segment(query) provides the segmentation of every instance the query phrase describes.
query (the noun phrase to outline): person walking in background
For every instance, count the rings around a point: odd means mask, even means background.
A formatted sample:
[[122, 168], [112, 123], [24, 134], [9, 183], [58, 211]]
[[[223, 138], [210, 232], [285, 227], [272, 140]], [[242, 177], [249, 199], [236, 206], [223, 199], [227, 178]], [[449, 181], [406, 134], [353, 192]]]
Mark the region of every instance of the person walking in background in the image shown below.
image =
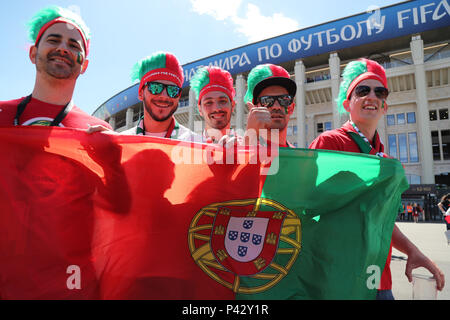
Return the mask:
[[413, 211], [413, 207], [411, 203], [408, 203], [407, 208], [406, 206], [407, 212], [407, 221], [411, 221], [413, 219], [411, 219]]
[[405, 216], [406, 208], [404, 203], [402, 203], [402, 211], [400, 213], [400, 220], [403, 221], [405, 220]]
[[439, 201], [438, 206], [440, 210], [444, 217], [444, 221], [446, 222], [446, 229], [449, 230], [450, 230], [450, 192], [442, 197], [440, 203]]
[[418, 220], [422, 215], [422, 221], [425, 221], [425, 212], [423, 208], [422, 208], [420, 204], [419, 203], [417, 207], [418, 215]]
[[419, 209], [417, 203], [414, 203], [413, 208], [412, 214], [413, 220], [416, 223], [418, 223], [419, 211]]

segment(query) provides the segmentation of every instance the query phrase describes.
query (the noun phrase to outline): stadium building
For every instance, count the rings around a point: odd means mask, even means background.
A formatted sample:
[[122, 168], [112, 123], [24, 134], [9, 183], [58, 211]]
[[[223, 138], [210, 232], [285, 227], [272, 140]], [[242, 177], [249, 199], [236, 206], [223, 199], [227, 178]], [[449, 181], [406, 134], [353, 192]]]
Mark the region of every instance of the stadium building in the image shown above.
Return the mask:
[[[246, 117], [248, 110], [243, 101], [246, 90], [246, 77], [250, 70], [258, 64], [271, 63], [280, 65], [287, 69], [298, 86], [295, 110], [288, 127], [288, 140], [299, 148], [305, 148], [322, 132], [340, 127], [349, 118], [338, 114], [335, 100], [338, 94], [341, 72], [349, 61], [362, 57], [376, 60], [386, 68], [390, 93], [388, 100], [388, 113], [380, 123], [378, 131], [388, 153], [402, 162], [411, 189], [403, 194], [404, 201], [420, 203], [425, 209], [427, 220], [441, 219], [436, 204], [443, 193], [450, 192], [450, 122], [449, 118], [450, 96], [450, 8], [448, 0], [423, 0], [404, 2], [314, 26], [227, 51], [183, 65], [185, 80], [179, 106], [175, 116], [178, 122], [200, 133], [203, 129], [203, 123], [198, 111], [195, 96], [189, 87], [189, 81], [200, 66], [216, 65], [229, 71], [235, 80], [236, 94], [236, 107], [232, 119], [232, 128], [245, 129]], [[142, 102], [138, 100], [138, 83], [113, 96], [92, 114], [109, 122], [115, 130], [119, 132], [134, 126], [143, 112]]]

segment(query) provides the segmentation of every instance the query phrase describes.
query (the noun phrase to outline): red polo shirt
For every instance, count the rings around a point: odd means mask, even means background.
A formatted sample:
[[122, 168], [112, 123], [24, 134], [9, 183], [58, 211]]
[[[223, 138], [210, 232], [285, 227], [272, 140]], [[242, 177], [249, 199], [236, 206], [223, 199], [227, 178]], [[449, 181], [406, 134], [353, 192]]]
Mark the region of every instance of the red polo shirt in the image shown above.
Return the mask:
[[[340, 128], [324, 132], [311, 143], [309, 147], [311, 149], [319, 149], [341, 151], [348, 152], [361, 153], [361, 150], [347, 132], [351, 131], [357, 133], [349, 121]], [[384, 269], [381, 278], [379, 290], [392, 290], [392, 283], [390, 266], [392, 250], [392, 241]], [[380, 139], [378, 134], [376, 134], [375, 141], [372, 142], [372, 146], [376, 152], [384, 152], [384, 147]]]

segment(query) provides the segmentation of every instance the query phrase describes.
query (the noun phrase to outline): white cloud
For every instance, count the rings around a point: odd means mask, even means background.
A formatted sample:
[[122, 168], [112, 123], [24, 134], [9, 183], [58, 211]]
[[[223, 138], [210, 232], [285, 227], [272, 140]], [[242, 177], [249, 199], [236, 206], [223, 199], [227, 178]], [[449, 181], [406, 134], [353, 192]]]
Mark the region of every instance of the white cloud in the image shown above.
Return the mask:
[[191, 0], [192, 10], [199, 14], [207, 14], [220, 21], [230, 20], [235, 26], [235, 31], [242, 34], [251, 42], [262, 40], [299, 29], [299, 25], [297, 21], [286, 16], [282, 13], [275, 13], [271, 16], [263, 16], [259, 7], [248, 2], [245, 17], [239, 17], [238, 10], [242, 4], [242, 0], [230, 0], [226, 1], [220, 0]]
[[236, 16], [231, 18], [237, 27], [237, 31], [243, 34], [252, 42], [262, 40], [299, 29], [299, 25], [297, 21], [285, 16], [281, 13], [275, 13], [271, 16], [263, 16], [258, 6], [249, 3], [247, 6], [246, 18], [240, 18]]
[[221, 21], [231, 17], [237, 16], [237, 12], [240, 6], [241, 6], [242, 0], [229, 0], [225, 1], [221, 0], [191, 0], [191, 3], [193, 11], [199, 14], [206, 14], [210, 15], [216, 19]]

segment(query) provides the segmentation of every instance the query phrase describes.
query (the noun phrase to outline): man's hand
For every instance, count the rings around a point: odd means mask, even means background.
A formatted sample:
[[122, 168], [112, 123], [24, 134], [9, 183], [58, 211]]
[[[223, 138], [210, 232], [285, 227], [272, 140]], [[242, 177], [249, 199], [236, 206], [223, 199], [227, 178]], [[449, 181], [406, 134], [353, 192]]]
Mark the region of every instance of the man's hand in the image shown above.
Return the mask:
[[90, 126], [88, 123], [88, 129], [86, 129], [86, 133], [91, 134], [97, 132], [103, 132], [109, 134], [118, 134], [118, 133], [102, 125], [98, 125]]
[[270, 128], [271, 120], [271, 114], [269, 110], [267, 108], [263, 107], [256, 107], [250, 102], [248, 102], [247, 105], [249, 109], [249, 111], [247, 123], [247, 130], [252, 129], [256, 131], [257, 132], [261, 129], [266, 129]]
[[445, 285], [445, 277], [443, 273], [437, 266], [437, 265], [416, 248], [415, 250], [411, 250], [409, 253], [405, 271], [405, 275], [407, 276], [409, 282], [412, 282], [412, 270], [416, 268], [423, 267], [430, 271], [433, 275], [436, 280], [436, 286], [439, 291], [442, 291]]
[[224, 147], [225, 148], [232, 148], [236, 145], [239, 146], [243, 146], [244, 144], [242, 137], [224, 135], [218, 142], [217, 144]]
[[398, 250], [404, 253], [408, 256], [405, 272], [406, 278], [407, 276], [409, 282], [412, 282], [412, 270], [416, 268], [423, 267], [430, 271], [433, 275], [436, 280], [436, 287], [441, 292], [445, 285], [445, 277], [441, 270], [437, 266], [437, 265], [422, 253], [401, 231], [395, 224], [392, 236], [392, 246]]
[[247, 104], [249, 111], [247, 122], [247, 129], [245, 135], [245, 144], [250, 145], [258, 145], [259, 131], [261, 129], [266, 129], [270, 128], [271, 122], [271, 113], [267, 108], [263, 107], [256, 107], [249, 101]]

